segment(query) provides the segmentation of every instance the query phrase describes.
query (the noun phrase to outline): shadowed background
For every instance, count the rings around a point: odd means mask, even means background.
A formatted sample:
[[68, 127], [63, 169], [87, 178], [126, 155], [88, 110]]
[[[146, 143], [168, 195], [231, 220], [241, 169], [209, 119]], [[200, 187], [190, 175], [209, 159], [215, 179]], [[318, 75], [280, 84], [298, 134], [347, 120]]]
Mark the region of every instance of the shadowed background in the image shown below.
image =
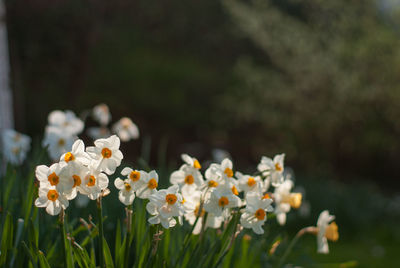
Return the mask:
[[[16, 129], [39, 139], [43, 134], [49, 112], [55, 109], [70, 109], [80, 114], [103, 102], [109, 105], [114, 121], [128, 115], [139, 127], [142, 138], [122, 145], [125, 158], [134, 165], [142, 151], [143, 143], [151, 144], [150, 164], [155, 167], [165, 164], [177, 169], [180, 154], [186, 152], [203, 160], [211, 158], [211, 150], [217, 147], [229, 151], [237, 168], [243, 170], [254, 169], [262, 155], [271, 156], [282, 152], [286, 153], [286, 164], [294, 169], [297, 176], [310, 179], [302, 182], [313, 209], [313, 220], [321, 209], [329, 208], [336, 214], [343, 239], [332, 251], [337, 253], [330, 259], [344, 261], [358, 258], [366, 265], [383, 265], [383, 259], [390, 265], [400, 238], [399, 232], [393, 234], [394, 219], [400, 215], [399, 199], [389, 199], [399, 192], [400, 126], [400, 48], [399, 31], [400, 21], [398, 1], [321, 1], [278, 0], [262, 1], [127, 1], [29, 0], [6, 1]], [[310, 220], [294, 223], [294, 230]], [[311, 240], [309, 248], [312, 252], [316, 246]], [[160, 161], [160, 150], [167, 156]], [[391, 221], [384, 217], [393, 215]]]

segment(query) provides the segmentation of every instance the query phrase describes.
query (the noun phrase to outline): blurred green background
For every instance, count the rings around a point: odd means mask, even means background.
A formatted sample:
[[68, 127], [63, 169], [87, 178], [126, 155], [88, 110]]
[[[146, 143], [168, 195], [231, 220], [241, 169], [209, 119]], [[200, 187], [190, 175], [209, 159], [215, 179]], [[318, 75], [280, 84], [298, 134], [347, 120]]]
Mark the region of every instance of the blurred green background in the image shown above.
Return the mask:
[[[139, 155], [144, 140], [151, 140], [153, 150], [149, 161], [156, 167], [160, 145], [166, 152], [166, 162], [178, 165], [180, 153], [187, 152], [203, 160], [210, 158], [213, 147], [229, 150], [238, 169], [254, 168], [261, 156], [285, 152], [287, 165], [292, 167], [311, 200], [313, 223], [321, 205], [338, 215], [346, 236], [331, 259], [352, 260], [348, 253], [357, 246], [363, 249], [353, 257], [369, 255], [363, 264], [391, 262], [399, 249], [400, 235], [396, 223], [400, 217], [399, 192], [400, 124], [400, 1], [390, 0], [365, 1], [279, 0], [248, 1], [230, 0], [214, 1], [194, 0], [190, 1], [60, 0], [7, 1], [6, 5], [16, 122], [16, 129], [36, 137], [42, 135], [48, 113], [54, 109], [72, 109], [78, 114], [102, 102], [107, 103], [115, 120], [128, 115], [140, 127], [142, 139], [122, 145], [128, 160], [134, 162]], [[331, 194], [324, 194], [329, 182]]]

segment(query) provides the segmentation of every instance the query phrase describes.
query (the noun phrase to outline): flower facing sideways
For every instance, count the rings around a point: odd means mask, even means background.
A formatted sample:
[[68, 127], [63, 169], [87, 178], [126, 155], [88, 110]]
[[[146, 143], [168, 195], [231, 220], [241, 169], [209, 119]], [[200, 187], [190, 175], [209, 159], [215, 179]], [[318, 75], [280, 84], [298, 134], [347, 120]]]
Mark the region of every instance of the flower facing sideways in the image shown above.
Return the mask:
[[[140, 173], [139, 179], [140, 178], [133, 186], [135, 191], [138, 198], [145, 199], [149, 198], [149, 196], [157, 191], [156, 189], [158, 186], [158, 175], [155, 170], [153, 170], [148, 173], [143, 171], [138, 172]], [[136, 172], [134, 177], [135, 181], [137, 177], [137, 173]]]
[[283, 183], [284, 179], [283, 173], [284, 169], [284, 160], [285, 154], [278, 154], [280, 155], [276, 155], [273, 159], [263, 156], [258, 166], [258, 170], [265, 176], [271, 180], [271, 182], [272, 186], [276, 187]]
[[170, 179], [171, 184], [175, 184], [179, 185], [183, 193], [190, 193], [200, 188], [204, 183], [203, 177], [199, 170], [201, 166], [199, 162], [196, 158], [193, 158], [186, 154], [183, 154], [181, 157], [186, 163], [181, 166], [179, 170], [175, 171], [171, 174]]
[[326, 254], [329, 253], [329, 249], [327, 240], [333, 241], [337, 241], [339, 237], [338, 228], [337, 224], [333, 221], [335, 218], [335, 216], [329, 214], [329, 211], [325, 210], [320, 213], [317, 223], [317, 228], [318, 232], [317, 235], [317, 239], [318, 253], [322, 253]]

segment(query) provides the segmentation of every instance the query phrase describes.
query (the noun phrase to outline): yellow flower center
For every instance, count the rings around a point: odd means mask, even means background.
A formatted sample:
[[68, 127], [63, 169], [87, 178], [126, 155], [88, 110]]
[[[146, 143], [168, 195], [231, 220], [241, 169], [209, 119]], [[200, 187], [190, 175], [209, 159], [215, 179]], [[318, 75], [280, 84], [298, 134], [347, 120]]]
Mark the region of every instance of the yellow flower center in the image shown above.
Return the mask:
[[129, 192], [132, 188], [130, 184], [125, 182], [124, 184], [125, 190]]
[[14, 155], [18, 155], [20, 153], [21, 149], [18, 147], [14, 147], [13, 149], [12, 147], [12, 152]]
[[227, 197], [223, 196], [219, 199], [218, 203], [220, 207], [224, 207], [228, 205], [229, 203], [229, 201]]
[[[201, 211], [201, 213], [200, 210], [200, 204], [198, 204], [195, 209], [194, 211], [194, 215], [197, 217], [199, 216], [199, 217], [203, 217], [205, 215], [205, 211], [203, 207]], [[200, 213], [200, 215], [199, 215], [199, 211]]]
[[20, 135], [22, 134], [16, 133], [13, 138], [14, 142], [16, 142], [20, 141], [22, 136]]
[[70, 152], [67, 152], [65, 155], [64, 159], [66, 163], [67, 162], [68, 163], [70, 161], [76, 160], [75, 159], [74, 155]]
[[81, 184], [81, 178], [77, 175], [73, 175], [72, 177], [74, 181], [74, 183], [73, 187], [80, 186]]
[[155, 189], [158, 185], [157, 181], [153, 178], [149, 180], [148, 183], [148, 188], [153, 189]]
[[283, 170], [282, 166], [278, 163], [276, 163], [275, 166], [275, 170], [279, 172], [282, 172]]
[[224, 172], [227, 176], [228, 177], [233, 177], [233, 170], [227, 167], [224, 171]]
[[231, 192], [235, 195], [238, 195], [239, 194], [237, 188], [234, 186], [232, 186], [231, 190], [233, 191]]
[[54, 171], [53, 173], [52, 173], [48, 176], [48, 180], [52, 186], [57, 185], [59, 182], [59, 178]]
[[270, 195], [267, 193], [261, 198], [264, 199], [271, 199]]
[[337, 224], [334, 222], [332, 222], [326, 227], [325, 236], [328, 240], [333, 241], [337, 241], [339, 237], [338, 228]]
[[53, 201], [53, 202], [57, 200], [59, 195], [57, 191], [55, 190], [49, 190], [47, 196], [48, 200]]
[[254, 214], [257, 219], [260, 220], [264, 220], [266, 215], [266, 214], [265, 210], [261, 209], [259, 209], [254, 213], [256, 214]]
[[190, 185], [194, 183], [194, 177], [191, 175], [187, 175], [185, 178], [184, 183], [185, 181], [185, 183]]
[[253, 187], [256, 183], [255, 179], [253, 177], [249, 177], [247, 183], [247, 184], [249, 187]]
[[110, 149], [108, 148], [103, 148], [101, 152], [101, 153], [104, 159], [105, 158], [110, 158], [112, 155], [112, 153]]
[[138, 181], [140, 179], [140, 175], [141, 175], [139, 171], [132, 171], [129, 176], [130, 179], [134, 182]]
[[96, 178], [92, 175], [90, 175], [88, 179], [87, 187], [88, 186], [95, 186], [96, 180]]
[[165, 199], [166, 201], [169, 205], [173, 205], [175, 204], [177, 200], [177, 196], [174, 194], [167, 194]]
[[212, 180], [211, 179], [208, 183], [208, 187], [217, 187], [218, 185], [218, 183], [216, 181]]
[[196, 160], [198, 159], [194, 160], [193, 166], [195, 167], [193, 168], [200, 169], [201, 169], [201, 166], [198, 160]]
[[296, 209], [300, 207], [302, 202], [302, 194], [300, 193], [291, 193], [290, 196], [289, 200], [288, 204], [289, 203], [291, 207]]
[[65, 140], [61, 138], [61, 139], [58, 140], [58, 144], [61, 148], [62, 147], [65, 145]]

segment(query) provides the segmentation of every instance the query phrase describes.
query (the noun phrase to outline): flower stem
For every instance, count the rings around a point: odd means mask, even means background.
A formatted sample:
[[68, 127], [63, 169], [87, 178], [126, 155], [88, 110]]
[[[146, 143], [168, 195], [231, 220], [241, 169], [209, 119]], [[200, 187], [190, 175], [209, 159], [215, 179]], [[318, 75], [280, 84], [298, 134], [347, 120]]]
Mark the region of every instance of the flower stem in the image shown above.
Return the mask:
[[99, 221], [98, 225], [99, 231], [99, 258], [100, 268], [104, 268], [104, 251], [103, 242], [104, 236], [103, 225], [102, 206], [102, 198], [101, 196], [97, 199], [97, 203], [98, 221]]
[[286, 249], [284, 253], [277, 266], [278, 267], [282, 267], [282, 266], [286, 260], [286, 259], [292, 250], [294, 246], [298, 241], [305, 233], [311, 232], [316, 228], [312, 227], [305, 227], [298, 231], [298, 232], [292, 240]]
[[65, 209], [61, 209], [61, 211], [59, 215], [60, 228], [62, 241], [63, 250], [64, 264], [66, 267], [68, 264], [67, 254], [66, 243], [66, 236], [64, 222], [65, 217], [64, 210]]

